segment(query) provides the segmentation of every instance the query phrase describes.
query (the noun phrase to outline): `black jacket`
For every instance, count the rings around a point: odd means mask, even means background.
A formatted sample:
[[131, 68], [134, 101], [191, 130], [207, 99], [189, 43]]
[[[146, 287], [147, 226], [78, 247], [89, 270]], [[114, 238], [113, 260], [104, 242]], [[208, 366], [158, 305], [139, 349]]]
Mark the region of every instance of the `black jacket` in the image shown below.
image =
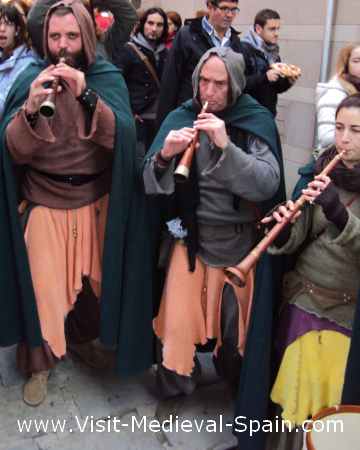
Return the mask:
[[[247, 42], [242, 42], [242, 52], [245, 59], [246, 67], [246, 84], [245, 93], [247, 93], [257, 100], [260, 104], [269, 109], [275, 117], [278, 97], [277, 95], [289, 89], [292, 85], [287, 78], [279, 78], [277, 82], [269, 82], [266, 73], [270, 68], [270, 66], [263, 53]], [[277, 63], [281, 61], [279, 56]]]
[[[129, 91], [131, 107], [134, 114], [140, 114], [151, 107], [157, 99], [159, 94], [159, 88], [154, 78], [144, 63], [137, 54], [134, 49], [127, 44], [125, 44], [115, 57], [114, 63], [119, 67], [125, 79]], [[165, 48], [160, 52], [158, 61], [155, 60], [154, 52], [143, 46], [138, 43], [133, 42], [148, 59], [155, 70], [160, 81], [167, 56], [168, 50]]]
[[[189, 20], [185, 26], [181, 28], [177, 34], [167, 60], [162, 78], [159, 101], [158, 119], [159, 125], [171, 111], [187, 100], [191, 98], [193, 94], [192, 83], [192, 74], [201, 57], [206, 51], [214, 46], [209, 35], [202, 29], [202, 18]], [[241, 44], [237, 32], [231, 28], [231, 48], [237, 52], [241, 52]]]

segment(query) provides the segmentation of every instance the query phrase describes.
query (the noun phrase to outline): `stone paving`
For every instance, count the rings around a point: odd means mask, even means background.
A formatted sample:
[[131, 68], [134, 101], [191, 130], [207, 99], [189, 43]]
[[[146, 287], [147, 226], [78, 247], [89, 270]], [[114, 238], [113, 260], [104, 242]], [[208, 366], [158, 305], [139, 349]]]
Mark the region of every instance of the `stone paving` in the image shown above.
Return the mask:
[[[24, 381], [15, 368], [15, 348], [0, 349], [0, 450], [86, 450], [126, 450], [130, 449], [163, 450], [222, 450], [235, 444], [230, 425], [233, 412], [231, 395], [226, 386], [216, 378], [208, 355], [200, 355], [203, 371], [202, 386], [191, 396], [185, 399], [176, 411], [176, 415], [161, 429], [155, 415], [159, 402], [154, 393], [154, 370], [152, 369], [138, 377], [129, 379], [120, 379], [114, 374], [94, 371], [70, 359], [60, 362], [49, 379], [48, 397], [44, 403], [35, 409], [24, 404], [22, 400], [22, 386]], [[35, 418], [37, 426], [44, 425], [41, 429], [35, 429]], [[24, 426], [24, 419], [28, 428]], [[23, 426], [21, 433], [19, 426]]]

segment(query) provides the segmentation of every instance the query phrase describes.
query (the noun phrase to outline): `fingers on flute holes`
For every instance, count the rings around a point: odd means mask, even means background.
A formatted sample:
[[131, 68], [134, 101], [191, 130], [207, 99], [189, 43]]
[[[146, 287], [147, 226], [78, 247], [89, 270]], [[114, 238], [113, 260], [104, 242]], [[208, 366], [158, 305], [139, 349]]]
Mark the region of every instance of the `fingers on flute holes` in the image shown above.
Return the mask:
[[284, 217], [289, 217], [290, 215], [289, 208], [288, 210], [287, 206], [283, 205], [279, 207], [279, 214], [280, 214]]
[[283, 222], [283, 217], [279, 212], [275, 211], [273, 214], [274, 219], [278, 222]]
[[260, 220], [261, 224], [267, 224], [273, 221], [274, 219], [274, 217], [272, 216], [268, 216], [264, 217], [261, 221]]
[[292, 223], [292, 224], [296, 222], [296, 221], [299, 217], [301, 215], [301, 211], [297, 211], [292, 218], [291, 217], [290, 223]]
[[293, 201], [292, 200], [288, 200], [286, 203], [286, 207], [290, 210], [292, 211], [295, 207], [295, 205]]

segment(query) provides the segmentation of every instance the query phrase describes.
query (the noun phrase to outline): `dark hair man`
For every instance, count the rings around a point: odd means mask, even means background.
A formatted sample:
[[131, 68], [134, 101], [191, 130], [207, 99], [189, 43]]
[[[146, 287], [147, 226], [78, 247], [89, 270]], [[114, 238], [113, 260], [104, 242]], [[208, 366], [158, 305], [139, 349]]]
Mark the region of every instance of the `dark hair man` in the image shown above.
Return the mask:
[[241, 47], [240, 40], [236, 31], [232, 28], [232, 24], [239, 11], [238, 4], [238, 0], [206, 0], [207, 16], [200, 18], [192, 19], [187, 21], [185, 26], [179, 30], [169, 54], [162, 78], [160, 95], [159, 99], [158, 122], [160, 124], [170, 111], [174, 109], [183, 102], [191, 98], [193, 94], [191, 80], [192, 74], [198, 62], [203, 54], [209, 49], [213, 47], [229, 47], [237, 52], [241, 52]]
[[[114, 20], [111, 26], [97, 43], [97, 51], [103, 56], [112, 61], [120, 50], [122, 46], [128, 39], [133, 28], [137, 21], [137, 15], [133, 3], [128, 0], [95, 0], [91, 2], [87, 0], [83, 0], [85, 6], [94, 8], [99, 7], [104, 8], [112, 13]], [[59, 0], [36, 0], [32, 5], [28, 15], [28, 20], [27, 24], [33, 47], [42, 58], [44, 56], [43, 45], [43, 28], [45, 17], [49, 8]], [[94, 12], [90, 11], [91, 15]]]
[[[242, 356], [247, 360], [240, 379], [248, 380], [261, 376], [265, 378], [271, 375], [265, 371], [270, 342], [266, 342], [260, 352], [247, 352], [248, 345], [259, 342], [259, 331], [265, 335], [271, 325], [272, 295], [272, 276], [275, 263], [263, 271], [257, 267], [260, 277], [250, 274], [246, 288], [240, 288], [225, 276], [223, 269], [237, 264], [252, 248], [256, 239], [256, 219], [258, 208], [264, 211], [284, 197], [284, 189], [281, 150], [276, 126], [271, 113], [243, 92], [245, 84], [245, 68], [243, 56], [227, 48], [212, 48], [202, 56], [193, 74], [194, 97], [171, 113], [163, 123], [149, 153], [144, 170], [146, 194], [168, 196], [172, 215], [167, 225], [172, 241], [165, 284], [158, 314], [154, 321], [154, 332], [163, 346], [157, 372], [159, 386], [163, 395], [169, 397], [192, 392], [196, 386], [199, 366], [196, 360], [196, 344], [207, 344], [209, 339], [216, 339], [215, 360], [218, 371], [236, 387], [239, 379], [239, 372]], [[175, 183], [174, 171], [179, 159], [198, 131], [199, 145], [191, 166], [189, 179], [184, 183]], [[209, 102], [207, 112], [198, 114], [205, 102]], [[251, 313], [255, 318], [248, 329]], [[257, 406], [259, 400], [254, 391], [254, 401]], [[269, 285], [265, 280], [264, 275], [269, 277]], [[253, 301], [254, 285], [256, 293]], [[261, 366], [260, 373], [255, 371]]]
[[136, 33], [118, 54], [114, 62], [120, 69], [125, 79], [129, 91], [131, 107], [136, 121], [138, 146], [138, 156], [143, 157], [150, 146], [156, 134], [156, 127], [155, 123], [158, 101], [160, 81], [168, 52], [165, 44], [168, 31], [168, 26], [166, 13], [161, 8], [150, 8], [142, 14]]
[[275, 117], [278, 94], [284, 92], [290, 88], [296, 80], [287, 78], [281, 78], [279, 71], [271, 67], [271, 64], [281, 62], [278, 43], [280, 27], [280, 16], [276, 11], [269, 9], [265, 9], [258, 12], [254, 21], [254, 25], [242, 39], [243, 51], [246, 63], [246, 92], [255, 98], [261, 104], [269, 109]]
[[[47, 64], [32, 64], [17, 80], [9, 94], [1, 126], [0, 226], [5, 243], [0, 254], [0, 289], [9, 293], [2, 297], [0, 308], [0, 345], [19, 343], [18, 356], [19, 367], [30, 377], [24, 388], [24, 402], [33, 406], [40, 404], [46, 397], [49, 372], [56, 360], [64, 356], [69, 346], [85, 357], [89, 365], [100, 366], [104, 359], [92, 342], [99, 334], [103, 344], [121, 349], [121, 357], [117, 357], [117, 368], [124, 374], [142, 370], [152, 364], [152, 321], [151, 276], [144, 275], [142, 268], [151, 275], [151, 256], [144, 200], [135, 178], [135, 129], [124, 82], [120, 73], [113, 65], [95, 55], [96, 40], [93, 21], [81, 1], [58, 2], [50, 8], [45, 20], [44, 47]], [[86, 285], [92, 292], [92, 301], [83, 302], [80, 318], [65, 341], [64, 320], [77, 304], [77, 297]], [[39, 114], [40, 105], [55, 88], [52, 84], [56, 78], [60, 80], [56, 95], [56, 109], [51, 121]], [[14, 164], [23, 168], [23, 176], [16, 179], [12, 168]], [[18, 212], [17, 191], [21, 196], [22, 202]], [[58, 62], [61, 54], [66, 60]], [[21, 219], [24, 226], [24, 233], [20, 225]]]

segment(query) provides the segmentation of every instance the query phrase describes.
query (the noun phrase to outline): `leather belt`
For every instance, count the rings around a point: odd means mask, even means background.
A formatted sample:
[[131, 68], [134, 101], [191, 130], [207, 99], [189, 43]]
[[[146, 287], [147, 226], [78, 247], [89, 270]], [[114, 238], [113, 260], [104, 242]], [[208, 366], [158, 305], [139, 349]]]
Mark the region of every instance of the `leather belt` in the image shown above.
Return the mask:
[[50, 173], [41, 171], [35, 168], [31, 168], [32, 171], [52, 180], [63, 183], [69, 184], [73, 186], [80, 186], [88, 183], [98, 178], [105, 173], [109, 169], [106, 169], [101, 172], [93, 174], [85, 174], [63, 175]]
[[314, 295], [326, 297], [333, 300], [337, 300], [341, 302], [346, 304], [353, 303], [357, 303], [357, 292], [344, 289], [340, 290], [329, 289], [317, 286], [312, 282], [308, 280], [304, 277], [301, 277], [304, 286], [306, 290], [309, 294], [314, 294]]

